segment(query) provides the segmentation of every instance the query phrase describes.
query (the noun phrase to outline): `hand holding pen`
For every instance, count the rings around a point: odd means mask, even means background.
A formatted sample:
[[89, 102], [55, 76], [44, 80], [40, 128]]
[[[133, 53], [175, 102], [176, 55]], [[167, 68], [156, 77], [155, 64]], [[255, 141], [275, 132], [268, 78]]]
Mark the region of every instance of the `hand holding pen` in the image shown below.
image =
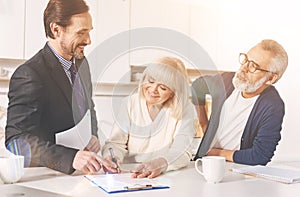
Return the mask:
[[111, 157], [112, 161], [115, 163], [117, 171], [117, 173], [118, 173], [122, 172], [120, 170], [119, 164], [118, 166], [118, 161], [115, 156], [112, 148], [110, 146], [109, 150]]
[[108, 160], [105, 159], [96, 154], [96, 153], [88, 151], [78, 151], [75, 156], [72, 165], [73, 168], [77, 170], [81, 171], [84, 173], [89, 174], [97, 172], [103, 167], [104, 170], [105, 168], [105, 171], [116, 172], [115, 165], [112, 161]]

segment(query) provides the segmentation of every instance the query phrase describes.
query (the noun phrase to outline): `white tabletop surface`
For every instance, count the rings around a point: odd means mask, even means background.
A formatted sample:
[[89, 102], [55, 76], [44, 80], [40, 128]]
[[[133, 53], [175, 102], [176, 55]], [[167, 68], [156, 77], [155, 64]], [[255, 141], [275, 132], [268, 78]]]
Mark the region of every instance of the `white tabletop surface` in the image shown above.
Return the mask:
[[[217, 184], [213, 184], [207, 183], [201, 175], [197, 173], [193, 166], [193, 161], [190, 166], [186, 168], [177, 171], [169, 172], [158, 177], [157, 181], [170, 185], [169, 189], [142, 191], [126, 193], [108, 194], [88, 181], [82, 174], [72, 175], [66, 175], [44, 167], [36, 168], [26, 168], [25, 173], [21, 180], [16, 184], [39, 189], [58, 193], [73, 196], [87, 197], [100, 196], [120, 196], [167, 197], [184, 197], [197, 196], [217, 197], [221, 196], [240, 197], [259, 197], [263, 196], [278, 197], [283, 197], [300, 196], [300, 183], [296, 184], [285, 184], [271, 181], [259, 178], [248, 177], [243, 175], [234, 173], [228, 170], [233, 167], [238, 167], [240, 166], [232, 163], [227, 163], [227, 169], [225, 176], [221, 182]], [[300, 170], [300, 162], [289, 162], [283, 164], [281, 163], [272, 165], [287, 168], [291, 168]], [[3, 184], [0, 180], [0, 197]]]

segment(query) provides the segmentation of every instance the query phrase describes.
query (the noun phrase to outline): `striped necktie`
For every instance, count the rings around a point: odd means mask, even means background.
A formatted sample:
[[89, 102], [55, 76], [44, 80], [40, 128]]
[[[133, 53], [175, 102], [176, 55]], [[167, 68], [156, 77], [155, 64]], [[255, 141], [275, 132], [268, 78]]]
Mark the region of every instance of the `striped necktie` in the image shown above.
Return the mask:
[[71, 75], [71, 79], [73, 86], [73, 93], [72, 95], [73, 99], [71, 99], [75, 102], [76, 102], [73, 108], [75, 107], [75, 113], [79, 113], [79, 118], [81, 119], [84, 115], [86, 112], [87, 108], [85, 100], [85, 96], [83, 87], [82, 86], [79, 74], [74, 63], [73, 62], [69, 70]]

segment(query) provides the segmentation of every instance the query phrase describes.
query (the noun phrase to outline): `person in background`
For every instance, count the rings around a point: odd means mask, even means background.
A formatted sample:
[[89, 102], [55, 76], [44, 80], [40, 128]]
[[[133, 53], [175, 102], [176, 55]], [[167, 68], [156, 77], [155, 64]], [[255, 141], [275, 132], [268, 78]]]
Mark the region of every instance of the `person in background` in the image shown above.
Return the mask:
[[179, 59], [171, 57], [164, 57], [156, 63], [149, 64], [144, 71], [140, 81], [138, 91], [125, 98], [121, 104], [114, 123], [110, 138], [106, 142], [102, 150], [102, 154], [104, 158], [111, 159], [109, 152], [109, 148], [113, 149], [119, 164], [141, 162], [141, 164], [134, 171], [133, 178], [141, 178], [145, 177], [152, 178], [156, 177], [165, 171], [174, 170], [187, 166], [190, 163], [191, 155], [188, 150], [195, 134], [194, 121], [197, 116], [193, 106], [189, 99], [189, 88], [187, 72], [183, 63]]
[[[280, 132], [282, 128], [282, 124], [285, 111], [284, 103], [276, 89], [273, 85], [281, 78], [287, 67], [288, 63], [288, 57], [286, 52], [280, 44], [273, 40], [265, 39], [253, 47], [246, 53], [239, 53], [240, 69], [235, 73], [230, 73], [226, 72], [220, 75], [200, 77], [193, 82], [192, 87], [193, 90], [192, 101], [195, 106], [198, 113], [199, 121], [206, 130], [203, 140], [209, 140], [209, 136], [212, 136], [207, 155], [224, 156], [227, 161], [231, 161], [237, 163], [251, 165], [265, 165], [270, 161], [273, 156], [281, 136]], [[208, 123], [203, 107], [205, 94], [210, 94], [212, 98], [212, 112], [210, 121]]]
[[[82, 0], [50, 0], [44, 12], [44, 25], [46, 36], [48, 41], [42, 49], [30, 59], [16, 69], [10, 81], [8, 97], [9, 101], [7, 123], [5, 133], [6, 140], [5, 143], [7, 149], [16, 154], [24, 155], [26, 165], [31, 166], [43, 166], [69, 174], [77, 170], [87, 173], [92, 173], [100, 170], [103, 165], [113, 171], [116, 165], [103, 159], [96, 154], [100, 149], [100, 145], [97, 133], [97, 121], [92, 98], [92, 89], [90, 72], [88, 62], [84, 55], [84, 47], [91, 44], [90, 35], [92, 28], [92, 20], [87, 4]], [[89, 142], [83, 150], [81, 150], [56, 144], [55, 134], [62, 132], [71, 128], [82, 119], [87, 110], [90, 110], [91, 118], [92, 130], [87, 132], [91, 132], [92, 136]], [[73, 96], [75, 89], [76, 82], [80, 94], [80, 98]]]

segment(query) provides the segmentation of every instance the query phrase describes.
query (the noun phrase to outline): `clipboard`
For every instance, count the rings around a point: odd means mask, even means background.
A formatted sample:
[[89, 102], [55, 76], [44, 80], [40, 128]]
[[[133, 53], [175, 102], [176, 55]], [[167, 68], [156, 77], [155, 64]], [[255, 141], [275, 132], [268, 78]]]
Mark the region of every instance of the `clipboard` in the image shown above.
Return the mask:
[[87, 175], [83, 176], [86, 178], [99, 188], [109, 194], [116, 193], [130, 192], [141, 191], [145, 191], [162, 189], [166, 189], [171, 188], [167, 185], [165, 185], [160, 183], [156, 180], [152, 179], [144, 178], [139, 179], [131, 178], [131, 173], [120, 173], [122, 174], [117, 174]]

